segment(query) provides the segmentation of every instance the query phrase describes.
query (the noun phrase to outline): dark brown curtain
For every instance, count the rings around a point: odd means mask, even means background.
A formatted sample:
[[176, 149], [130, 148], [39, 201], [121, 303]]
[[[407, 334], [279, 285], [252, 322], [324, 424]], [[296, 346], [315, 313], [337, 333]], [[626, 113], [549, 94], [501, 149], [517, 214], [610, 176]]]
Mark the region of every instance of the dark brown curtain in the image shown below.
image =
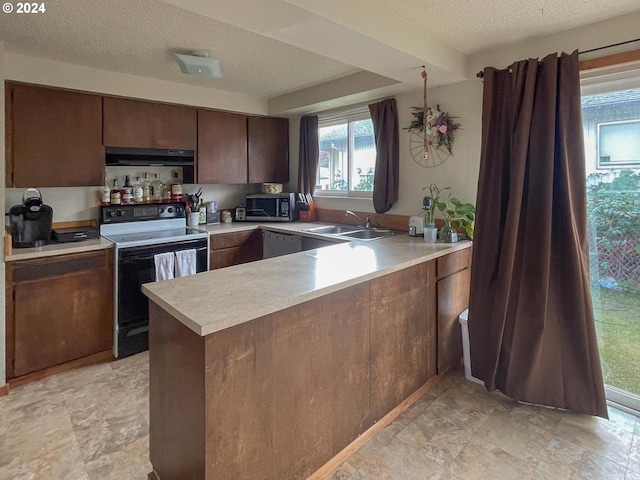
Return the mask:
[[383, 213], [389, 210], [398, 199], [399, 179], [399, 133], [397, 108], [395, 99], [388, 99], [369, 106], [373, 127], [377, 154], [374, 175], [373, 200], [374, 208], [377, 213]]
[[474, 242], [469, 319], [472, 372], [491, 390], [497, 389], [517, 400], [561, 408], [607, 418], [607, 411], [589, 287], [586, 217], [586, 182], [580, 96], [578, 54], [549, 55], [539, 62], [535, 59], [514, 63], [508, 70], [484, 69], [482, 146]]
[[315, 191], [319, 156], [318, 121], [318, 116], [303, 116], [300, 121], [299, 156], [299, 168], [298, 179], [299, 189], [301, 193], [309, 193], [313, 195]]

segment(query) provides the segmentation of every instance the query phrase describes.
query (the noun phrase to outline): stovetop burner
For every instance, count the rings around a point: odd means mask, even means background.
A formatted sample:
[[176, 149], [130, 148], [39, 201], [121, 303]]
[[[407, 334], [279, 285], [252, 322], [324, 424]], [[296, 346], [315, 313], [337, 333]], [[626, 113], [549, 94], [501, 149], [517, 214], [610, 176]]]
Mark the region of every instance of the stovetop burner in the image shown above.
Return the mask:
[[181, 202], [173, 202], [158, 204], [139, 204], [102, 206], [101, 211], [100, 235], [115, 243], [118, 248], [134, 246], [142, 246], [176, 242], [208, 237], [208, 233], [192, 228], [186, 228], [185, 209], [185, 204]]

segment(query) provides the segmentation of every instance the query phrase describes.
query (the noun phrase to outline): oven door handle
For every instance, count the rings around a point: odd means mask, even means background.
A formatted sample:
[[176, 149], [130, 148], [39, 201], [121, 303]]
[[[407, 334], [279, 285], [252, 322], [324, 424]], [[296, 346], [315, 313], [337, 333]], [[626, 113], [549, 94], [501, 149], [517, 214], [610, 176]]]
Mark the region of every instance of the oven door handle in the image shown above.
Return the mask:
[[[156, 254], [149, 254], [151, 255], [135, 256], [129, 256], [120, 258], [119, 262], [124, 264], [133, 263], [137, 261], [146, 260], [153, 260]], [[197, 253], [202, 251], [206, 251], [208, 247], [204, 246], [203, 247], [199, 247], [195, 249]], [[181, 250], [172, 250], [164, 253], [174, 253]]]

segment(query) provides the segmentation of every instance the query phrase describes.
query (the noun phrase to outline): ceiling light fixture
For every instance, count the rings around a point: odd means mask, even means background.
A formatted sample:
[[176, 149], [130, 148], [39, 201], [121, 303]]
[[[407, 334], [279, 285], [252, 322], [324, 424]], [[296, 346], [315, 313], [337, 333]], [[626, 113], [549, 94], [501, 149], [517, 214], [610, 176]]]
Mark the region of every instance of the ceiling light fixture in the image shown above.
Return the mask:
[[176, 58], [182, 72], [186, 74], [209, 77], [221, 78], [222, 76], [218, 59], [209, 57], [209, 53], [201, 50], [196, 50], [187, 55], [175, 53]]

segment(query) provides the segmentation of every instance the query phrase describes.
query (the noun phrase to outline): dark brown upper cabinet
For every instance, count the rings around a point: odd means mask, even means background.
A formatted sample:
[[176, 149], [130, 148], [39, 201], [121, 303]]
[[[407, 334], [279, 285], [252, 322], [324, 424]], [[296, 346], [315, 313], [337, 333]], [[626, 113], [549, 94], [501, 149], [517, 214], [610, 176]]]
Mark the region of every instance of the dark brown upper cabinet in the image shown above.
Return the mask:
[[247, 183], [247, 116], [239, 114], [210, 110], [198, 110], [198, 144], [197, 183], [208, 184], [238, 184]]
[[129, 99], [110, 97], [104, 97], [103, 134], [103, 142], [105, 146], [140, 148], [157, 148], [195, 150], [197, 146], [197, 110], [191, 107], [156, 103]]
[[103, 184], [105, 160], [102, 142], [102, 97], [98, 95], [6, 82], [6, 186], [11, 187], [45, 187], [94, 186]]
[[248, 117], [248, 183], [275, 182], [286, 183], [289, 179], [289, 171], [288, 148], [289, 139], [288, 134], [288, 119], [273, 117]]

